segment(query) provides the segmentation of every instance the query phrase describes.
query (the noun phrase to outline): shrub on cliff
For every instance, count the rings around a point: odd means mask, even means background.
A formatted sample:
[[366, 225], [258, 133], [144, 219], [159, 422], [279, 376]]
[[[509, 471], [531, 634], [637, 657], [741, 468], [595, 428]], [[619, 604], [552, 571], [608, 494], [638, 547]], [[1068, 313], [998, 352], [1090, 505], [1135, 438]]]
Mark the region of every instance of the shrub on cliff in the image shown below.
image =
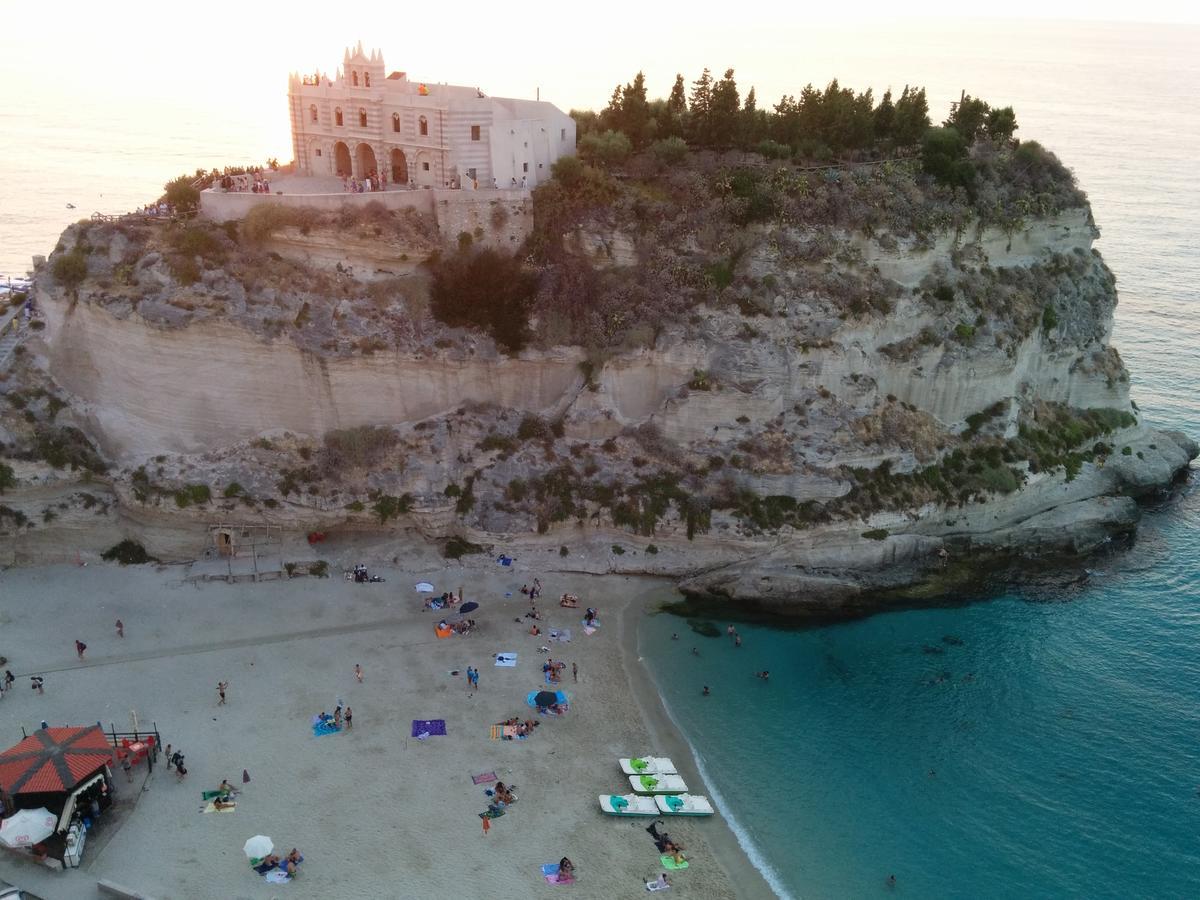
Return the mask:
[[956, 129], [949, 127], [928, 129], [922, 141], [922, 163], [924, 171], [941, 183], [953, 187], [957, 186], [970, 189], [974, 182], [975, 170], [967, 155], [967, 142]]
[[106, 561], [116, 561], [121, 565], [143, 564], [153, 562], [158, 562], [157, 558], [148, 554], [142, 544], [131, 539], [125, 539], [102, 553], [101, 558]]
[[167, 202], [173, 206], [177, 213], [187, 213], [195, 211], [199, 207], [200, 197], [200, 192], [194, 185], [195, 178], [188, 176], [182, 176], [165, 184], [165, 195]]
[[431, 262], [433, 278], [430, 293], [432, 314], [440, 321], [453, 327], [473, 327], [487, 332], [504, 351], [517, 352], [523, 348], [527, 339], [529, 309], [537, 286], [537, 278], [533, 273], [526, 271], [520, 259], [489, 249], [481, 249], [472, 252], [460, 253]]
[[88, 272], [88, 263], [86, 255], [78, 245], [77, 247], [68, 253], [58, 255], [53, 262], [51, 270], [55, 280], [60, 286], [70, 289], [76, 288], [86, 279]]
[[13, 468], [5, 463], [0, 463], [0, 494], [7, 490], [16, 486], [16, 480]]
[[330, 472], [340, 472], [349, 469], [371, 467], [380, 463], [399, 440], [393, 428], [365, 425], [352, 428], [330, 431], [325, 434], [324, 441], [323, 467]]

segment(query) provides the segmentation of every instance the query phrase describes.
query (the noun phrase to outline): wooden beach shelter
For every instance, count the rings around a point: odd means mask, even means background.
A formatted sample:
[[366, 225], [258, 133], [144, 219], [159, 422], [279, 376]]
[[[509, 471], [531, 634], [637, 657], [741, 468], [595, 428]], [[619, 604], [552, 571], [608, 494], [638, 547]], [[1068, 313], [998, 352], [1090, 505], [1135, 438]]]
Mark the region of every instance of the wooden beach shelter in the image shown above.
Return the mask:
[[96, 725], [82, 727], [65, 727], [40, 729], [0, 755], [0, 788], [7, 810], [45, 808], [59, 816], [59, 831], [69, 826], [75, 810], [76, 799], [83, 793], [106, 784], [110, 774], [108, 767], [113, 758], [113, 749], [106, 734]]

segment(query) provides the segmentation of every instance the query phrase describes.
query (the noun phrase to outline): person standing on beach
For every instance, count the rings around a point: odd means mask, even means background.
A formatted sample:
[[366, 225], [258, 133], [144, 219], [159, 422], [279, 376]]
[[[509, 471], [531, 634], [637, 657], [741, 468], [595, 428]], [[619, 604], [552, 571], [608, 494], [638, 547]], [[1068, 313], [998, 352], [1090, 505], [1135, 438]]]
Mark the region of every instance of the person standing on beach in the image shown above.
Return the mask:
[[39, 695], [44, 694], [43, 686], [44, 680], [41, 676], [31, 676], [31, 688], [35, 689]]
[[354, 667], [354, 674], [358, 683], [363, 683], [363, 672], [362, 668], [360, 664], [356, 663]]
[[219, 698], [218, 706], [226, 704], [226, 691], [229, 685], [229, 681], [219, 681], [217, 687]]
[[344, 713], [345, 730], [348, 731], [352, 729], [352, 719], [353, 715], [351, 707], [347, 706]]
[[115, 623], [117, 634], [119, 638], [124, 638], [124, 625], [122, 620], [118, 618]]
[[87, 648], [86, 644], [77, 638], [75, 641], [75, 646], [78, 658], [81, 660], [84, 658], [84, 654]]
[[573, 681], [576, 682], [578, 681], [578, 666], [576, 662], [572, 662]]

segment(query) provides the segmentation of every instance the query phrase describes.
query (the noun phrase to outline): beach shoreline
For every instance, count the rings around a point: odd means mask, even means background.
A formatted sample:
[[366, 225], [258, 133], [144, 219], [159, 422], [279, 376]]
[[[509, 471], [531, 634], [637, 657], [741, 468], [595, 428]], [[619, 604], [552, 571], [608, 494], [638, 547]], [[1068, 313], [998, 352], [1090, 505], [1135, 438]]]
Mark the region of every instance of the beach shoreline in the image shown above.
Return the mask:
[[[714, 788], [705, 776], [696, 751], [680, 726], [671, 715], [661, 689], [643, 655], [639, 624], [642, 616], [659, 613], [650, 609], [665, 599], [657, 594], [675, 590], [664, 580], [659, 590], [645, 596], [625, 609], [622, 624], [622, 661], [630, 689], [657, 751], [670, 757], [686, 781], [704, 785], [704, 793], [712, 799], [718, 811], [706, 836], [710, 851], [732, 884], [740, 900], [775, 900], [780, 896], [755, 862], [730, 823], [728, 811], [713, 798]], [[636, 689], [642, 679], [654, 684], [654, 691], [649, 695]]]
[[[258, 896], [262, 881], [246, 869], [240, 846], [253, 833], [267, 834], [305, 853], [304, 875], [287, 889], [292, 896], [381, 897], [398, 882], [423, 895], [554, 896], [559, 887], [542, 884], [537, 867], [567, 854], [577, 864], [576, 898], [640, 897], [660, 866], [646, 827], [654, 819], [604, 816], [596, 796], [630, 790], [616, 758], [655, 752], [673, 756], [690, 785], [702, 783], [685, 737], [674, 727], [639, 656], [638, 627], [643, 616], [671, 589], [664, 580], [615, 575], [561, 574], [522, 559], [509, 569], [480, 558], [461, 565], [412, 548], [401, 566], [382, 566], [385, 584], [354, 584], [339, 577], [238, 584], [185, 582], [183, 567], [97, 565], [10, 569], [0, 573], [0, 620], [5, 626], [3, 652], [19, 682], [0, 706], [0, 745], [9, 746], [44, 719], [56, 726], [114, 722], [121, 731], [133, 713], [186, 753], [190, 777], [181, 782], [162, 765], [128, 785], [117, 768], [113, 792], [125, 811], [99, 832], [80, 869], [56, 874], [10, 854], [0, 854], [0, 876], [51, 900], [93, 896], [97, 879], [109, 879], [152, 898]], [[688, 847], [689, 871], [672, 872], [673, 896], [710, 900], [774, 897], [717, 811], [711, 820], [669, 820], [667, 829]], [[438, 640], [431, 627], [443, 613], [423, 611], [414, 583], [427, 580], [480, 602], [478, 634]], [[540, 685], [545, 656], [565, 660], [571, 711], [560, 720], [539, 717], [523, 703], [527, 691]], [[478, 815], [489, 800], [468, 775], [490, 771], [516, 786], [520, 801], [484, 835]], [[199, 792], [245, 770], [253, 775], [233, 814], [196, 816]], [[312, 714], [332, 707], [336, 696], [355, 709], [354, 732], [316, 739], [308, 727]], [[488, 726], [514, 714], [542, 723], [528, 741], [489, 741]], [[542, 574], [542, 636], [531, 636], [520, 586]], [[418, 741], [409, 735], [409, 720], [444, 717], [449, 737]], [[599, 607], [603, 628], [587, 637], [579, 621], [586, 605]], [[469, 664], [482, 669], [482, 686], [473, 695], [461, 674]], [[493, 667], [492, 654], [517, 651], [518, 668]], [[219, 679], [231, 681], [229, 704], [218, 707], [214, 686]], [[562, 609], [556, 601], [564, 590], [580, 595], [581, 609]], [[44, 697], [26, 687], [32, 673], [47, 675]], [[571, 643], [550, 643], [547, 632], [570, 626]], [[89, 644], [85, 659], [75, 658], [74, 638]], [[351, 669], [360, 660], [367, 676], [357, 684]], [[117, 616], [125, 622], [124, 638], [112, 629]]]

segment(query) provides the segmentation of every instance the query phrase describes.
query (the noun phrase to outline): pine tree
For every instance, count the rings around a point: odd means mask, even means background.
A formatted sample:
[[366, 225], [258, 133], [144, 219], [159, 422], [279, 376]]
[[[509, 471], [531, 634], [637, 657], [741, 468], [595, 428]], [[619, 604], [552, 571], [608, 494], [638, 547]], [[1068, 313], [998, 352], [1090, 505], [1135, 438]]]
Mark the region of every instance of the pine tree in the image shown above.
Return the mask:
[[895, 144], [899, 147], [911, 147], [917, 145], [930, 126], [926, 96], [924, 88], [911, 88], [906, 85], [900, 98], [896, 101], [894, 135]]
[[693, 82], [689, 108], [689, 124], [693, 139], [697, 144], [706, 145], [710, 143], [711, 131], [712, 88], [713, 84], [710, 70], [706, 67], [697, 81]]
[[709, 130], [711, 143], [716, 146], [725, 147], [732, 145], [736, 140], [738, 133], [740, 102], [733, 69], [727, 69], [722, 79], [715, 84], [711, 93], [710, 126]]
[[622, 91], [621, 104], [621, 128], [630, 139], [635, 149], [642, 149], [648, 141], [648, 134], [651, 115], [647, 97], [644, 74], [640, 70], [631, 84], [627, 84]]
[[873, 114], [873, 131], [875, 142], [890, 142], [894, 133], [896, 114], [895, 108], [892, 98], [890, 87], [885, 93]]
[[623, 115], [622, 106], [623, 88], [619, 83], [614, 89], [608, 105], [602, 112], [600, 116], [600, 125], [607, 130], [621, 130], [623, 125]]
[[667, 137], [682, 137], [685, 133], [687, 113], [687, 99], [684, 79], [681, 73], [677, 75], [666, 104], [667, 117], [665, 121], [660, 124], [660, 131]]

